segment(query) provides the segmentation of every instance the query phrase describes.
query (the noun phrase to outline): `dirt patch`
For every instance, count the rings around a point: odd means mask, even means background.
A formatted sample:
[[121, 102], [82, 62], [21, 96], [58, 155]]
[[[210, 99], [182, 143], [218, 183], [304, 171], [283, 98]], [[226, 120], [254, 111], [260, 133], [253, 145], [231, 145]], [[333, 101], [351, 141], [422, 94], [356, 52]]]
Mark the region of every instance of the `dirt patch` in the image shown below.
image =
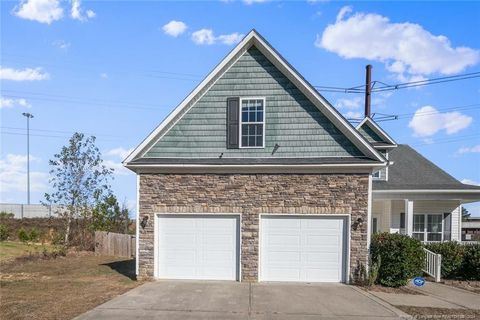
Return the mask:
[[479, 293], [480, 295], [480, 281], [470, 281], [450, 280], [443, 280], [442, 282], [446, 285], [447, 285], [451, 286], [470, 291], [475, 293]]
[[2, 301], [0, 308], [0, 313], [4, 319], [70, 319], [139, 285], [141, 283], [133, 280], [135, 261], [123, 258], [96, 256], [90, 253], [74, 253], [70, 252], [67, 256], [48, 260], [42, 259], [20, 262], [16, 261], [2, 264], [2, 270], [0, 280], [0, 294]]
[[394, 306], [401, 310], [410, 315], [414, 316], [414, 319], [440, 319], [444, 320], [449, 319], [480, 319], [480, 310], [464, 309], [435, 308], [427, 307], [421, 307], [399, 306]]
[[415, 290], [411, 289], [407, 287], [397, 287], [399, 288], [386, 287], [378, 285], [373, 285], [375, 286], [367, 287], [361, 287], [366, 291], [370, 291], [387, 293], [400, 294], [420, 295], [424, 295], [424, 294]]

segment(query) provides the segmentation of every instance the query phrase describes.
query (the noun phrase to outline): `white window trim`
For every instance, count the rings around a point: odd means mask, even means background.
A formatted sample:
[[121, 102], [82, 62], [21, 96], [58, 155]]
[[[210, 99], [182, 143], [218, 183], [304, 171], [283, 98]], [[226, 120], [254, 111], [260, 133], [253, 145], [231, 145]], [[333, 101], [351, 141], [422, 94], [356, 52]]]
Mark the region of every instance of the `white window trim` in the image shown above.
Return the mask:
[[[372, 172], [372, 177], [374, 181], [388, 181], [388, 173], [389, 175], [388, 168], [389, 170], [388, 166], [387, 166], [383, 168], [373, 173]], [[389, 154], [388, 150], [385, 150], [385, 154], [384, 155], [387, 160], [389, 159]], [[385, 170], [385, 177], [383, 178], [381, 178], [381, 174], [379, 173], [383, 170]], [[375, 175], [378, 174], [378, 176]], [[383, 152], [382, 153], [383, 155]]]
[[[242, 149], [264, 149], [265, 147], [265, 143], [266, 111], [266, 98], [264, 97], [242, 97], [244, 98], [240, 98], [239, 109], [239, 148]], [[242, 123], [243, 125], [242, 116], [242, 102], [245, 100], [262, 100], [263, 102], [263, 121], [261, 122], [255, 122], [255, 124], [263, 124], [263, 135], [262, 146], [243, 146], [242, 143]], [[249, 124], [254, 124], [254, 123], [249, 122]]]
[[[415, 232], [412, 226], [412, 236], [413, 238], [413, 234], [419, 233], [423, 233], [424, 235], [424, 240], [421, 242], [428, 243], [439, 242], [443, 242], [444, 240], [444, 214], [440, 213], [426, 213], [428, 214], [420, 213], [414, 213], [414, 216], [423, 216], [424, 218], [424, 227], [423, 232]], [[441, 236], [441, 240], [439, 241], [428, 241], [428, 216], [430, 215], [437, 215], [441, 217], [441, 232], [440, 230]], [[429, 232], [432, 233], [434, 232]]]

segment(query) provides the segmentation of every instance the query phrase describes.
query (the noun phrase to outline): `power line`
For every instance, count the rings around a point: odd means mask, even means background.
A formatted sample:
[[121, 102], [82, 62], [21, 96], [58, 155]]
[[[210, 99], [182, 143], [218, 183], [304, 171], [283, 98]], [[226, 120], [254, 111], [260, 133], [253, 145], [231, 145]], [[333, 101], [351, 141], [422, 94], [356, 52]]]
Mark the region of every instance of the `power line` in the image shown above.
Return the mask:
[[[45, 134], [30, 134], [30, 136], [41, 137], [54, 138], [69, 139], [72, 137], [70, 136], [51, 135]], [[28, 133], [10, 132], [2, 130], [0, 132], [1, 135], [7, 135], [26, 136], [27, 134]], [[120, 139], [121, 138], [113, 139], [115, 138], [108, 139], [102, 138], [98, 138], [98, 140], [107, 141], [116, 141]]]
[[[57, 133], [62, 133], [73, 134], [76, 132], [70, 131], [51, 130], [43, 129], [34, 129], [30, 128], [30, 131], [46, 132]], [[86, 132], [81, 132], [88, 135], [92, 135], [97, 137], [102, 136], [112, 137], [119, 138], [128, 138], [125, 136], [121, 136], [109, 134], [98, 134]], [[15, 127], [4, 126], [0, 126], [0, 129], [15, 130], [23, 131], [27, 130], [25, 128]]]
[[[389, 91], [408, 88], [417, 87], [448, 82], [466, 80], [476, 78], [480, 78], [480, 72], [472, 72], [474, 73], [469, 73], [452, 76], [448, 76], [415, 81], [393, 84], [395, 85], [390, 85], [380, 81], [373, 81], [372, 88], [371, 92], [378, 92]], [[327, 92], [348, 93], [365, 93], [365, 85], [359, 85], [352, 87], [346, 87], [324, 86], [315, 86], [313, 87], [319, 91]], [[384, 86], [378, 87], [374, 87], [378, 82]]]

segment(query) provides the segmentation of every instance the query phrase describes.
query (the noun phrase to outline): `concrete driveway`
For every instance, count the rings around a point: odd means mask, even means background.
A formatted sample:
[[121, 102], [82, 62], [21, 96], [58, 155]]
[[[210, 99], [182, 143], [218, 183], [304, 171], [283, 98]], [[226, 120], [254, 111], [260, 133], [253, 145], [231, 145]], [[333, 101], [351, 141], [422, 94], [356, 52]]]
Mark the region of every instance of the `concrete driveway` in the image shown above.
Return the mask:
[[356, 287], [338, 284], [301, 284], [267, 283], [209, 282], [175, 281], [157, 281], [142, 285], [76, 318], [80, 320], [95, 319], [209, 319], [364, 319], [395, 319], [408, 318], [405, 314]]

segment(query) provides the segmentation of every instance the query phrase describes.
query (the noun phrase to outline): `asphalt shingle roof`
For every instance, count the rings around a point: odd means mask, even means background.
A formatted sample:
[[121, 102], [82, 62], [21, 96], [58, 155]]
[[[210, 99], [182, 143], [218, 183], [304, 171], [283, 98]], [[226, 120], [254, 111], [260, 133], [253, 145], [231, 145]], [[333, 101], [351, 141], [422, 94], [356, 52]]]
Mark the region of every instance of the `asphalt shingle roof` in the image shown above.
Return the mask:
[[389, 152], [389, 160], [395, 163], [388, 168], [388, 181], [373, 181], [373, 190], [480, 190], [480, 186], [468, 185], [462, 183], [447, 173], [430, 161], [424, 157], [408, 145], [397, 145], [399, 146]]

